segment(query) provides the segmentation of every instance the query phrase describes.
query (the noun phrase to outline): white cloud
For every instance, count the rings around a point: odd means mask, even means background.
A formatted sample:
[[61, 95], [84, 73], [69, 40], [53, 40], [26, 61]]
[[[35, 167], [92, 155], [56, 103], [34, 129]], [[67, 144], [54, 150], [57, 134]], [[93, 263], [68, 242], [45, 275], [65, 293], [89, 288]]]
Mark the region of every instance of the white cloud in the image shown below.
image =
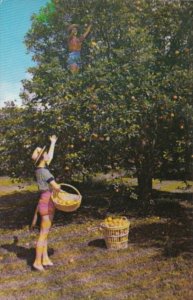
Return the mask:
[[[10, 81], [0, 81], [0, 107], [4, 106], [4, 102], [17, 100], [16, 101], [16, 105], [20, 105], [22, 104], [22, 100], [19, 96], [23, 89], [22, 84], [20, 81], [14, 83]], [[34, 77], [30, 73], [26, 72], [25, 74], [25, 78], [24, 79], [30, 80]], [[31, 94], [31, 98], [33, 95], [34, 94]]]
[[29, 80], [33, 79], [33, 75], [31, 73], [27, 72], [25, 74], [25, 79]]
[[19, 94], [21, 91], [22, 87], [21, 83], [2, 82], [0, 82], [0, 83], [0, 105], [1, 107], [4, 106], [4, 102], [8, 101], [12, 101], [16, 100], [17, 101], [16, 103], [17, 105], [21, 105], [22, 101], [20, 97], [19, 98]]

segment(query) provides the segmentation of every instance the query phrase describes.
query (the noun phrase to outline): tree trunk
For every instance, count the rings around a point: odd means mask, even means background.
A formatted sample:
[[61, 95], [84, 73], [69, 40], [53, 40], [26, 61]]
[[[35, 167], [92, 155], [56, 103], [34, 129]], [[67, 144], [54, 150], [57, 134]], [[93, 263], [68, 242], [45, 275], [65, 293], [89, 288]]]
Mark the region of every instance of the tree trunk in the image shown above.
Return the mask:
[[148, 206], [152, 197], [152, 177], [148, 172], [144, 172], [146, 173], [141, 172], [138, 177], [138, 195], [141, 202], [146, 206]]
[[139, 199], [145, 207], [149, 206], [150, 202], [150, 201], [152, 198], [152, 163], [148, 154], [142, 161], [141, 160], [139, 165], [138, 163], [137, 170], [138, 188], [138, 195]]

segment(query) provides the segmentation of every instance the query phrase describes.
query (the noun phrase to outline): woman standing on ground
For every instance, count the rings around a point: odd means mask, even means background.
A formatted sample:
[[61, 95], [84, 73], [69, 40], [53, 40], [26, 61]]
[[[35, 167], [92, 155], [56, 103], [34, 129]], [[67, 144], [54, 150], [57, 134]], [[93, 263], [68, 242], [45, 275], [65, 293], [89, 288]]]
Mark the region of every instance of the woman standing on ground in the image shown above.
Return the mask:
[[36, 168], [35, 173], [37, 181], [38, 186], [40, 191], [40, 198], [38, 203], [37, 210], [41, 217], [41, 221], [40, 234], [36, 246], [36, 256], [33, 265], [34, 268], [39, 271], [45, 271], [44, 266], [54, 266], [48, 256], [48, 244], [47, 239], [52, 223], [54, 215], [55, 209], [54, 204], [51, 199], [52, 190], [60, 191], [60, 186], [56, 183], [53, 175], [48, 171], [47, 167], [50, 163], [53, 157], [55, 144], [58, 138], [54, 135], [49, 138], [51, 143], [48, 152], [46, 151], [46, 147], [41, 148], [37, 147], [34, 151], [32, 155], [32, 160], [33, 158]]

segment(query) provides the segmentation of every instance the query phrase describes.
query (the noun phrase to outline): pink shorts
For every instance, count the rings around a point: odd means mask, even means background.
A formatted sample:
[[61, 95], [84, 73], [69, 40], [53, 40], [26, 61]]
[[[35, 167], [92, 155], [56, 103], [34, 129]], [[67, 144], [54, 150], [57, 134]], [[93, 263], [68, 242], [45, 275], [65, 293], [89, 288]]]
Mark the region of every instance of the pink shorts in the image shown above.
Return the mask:
[[46, 192], [41, 192], [41, 194], [38, 204], [38, 210], [41, 216], [48, 215], [52, 215], [54, 213], [55, 209], [55, 207], [53, 201], [51, 199], [51, 191], [44, 191]]

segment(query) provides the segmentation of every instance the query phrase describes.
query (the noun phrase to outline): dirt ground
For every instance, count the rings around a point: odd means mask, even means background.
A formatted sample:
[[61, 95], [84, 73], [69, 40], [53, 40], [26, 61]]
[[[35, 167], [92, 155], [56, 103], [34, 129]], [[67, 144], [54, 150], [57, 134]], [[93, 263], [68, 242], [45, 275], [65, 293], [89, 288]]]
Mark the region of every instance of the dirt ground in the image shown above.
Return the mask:
[[[32, 265], [35, 253], [35, 242], [37, 238], [39, 229], [39, 221], [34, 232], [29, 232], [29, 227], [38, 198], [38, 194], [35, 188], [30, 185], [9, 184], [6, 177], [1, 179], [0, 203], [0, 300], [25, 299], [57, 299], [74, 300], [78, 299], [85, 300], [89, 299], [98, 300], [141, 300], [145, 299], [154, 300], [193, 299], [193, 209], [192, 186], [185, 186], [181, 183], [171, 181], [159, 183], [155, 181], [154, 200], [151, 209], [143, 212], [138, 201], [130, 199], [127, 193], [121, 191], [117, 193], [100, 185], [92, 186], [78, 186], [83, 198], [80, 209], [73, 213], [56, 212], [53, 226], [49, 238], [49, 254], [55, 266], [48, 268], [43, 274], [32, 270]], [[131, 223], [128, 244], [128, 248], [120, 250], [110, 250], [106, 248], [105, 240], [103, 234], [100, 230], [91, 230], [102, 222], [107, 215], [125, 215]]]

